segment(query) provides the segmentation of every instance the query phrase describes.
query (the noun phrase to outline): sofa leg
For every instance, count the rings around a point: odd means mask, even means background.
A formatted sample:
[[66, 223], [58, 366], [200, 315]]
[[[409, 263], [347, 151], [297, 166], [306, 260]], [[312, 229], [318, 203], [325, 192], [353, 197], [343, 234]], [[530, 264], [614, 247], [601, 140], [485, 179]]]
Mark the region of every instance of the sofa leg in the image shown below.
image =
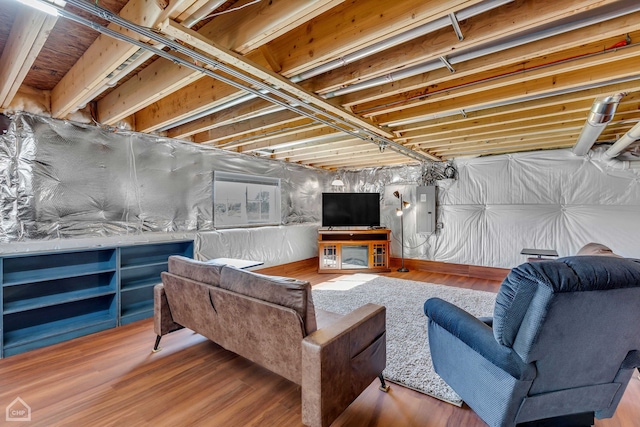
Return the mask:
[[160, 342], [161, 338], [161, 336], [159, 335], [157, 335], [154, 347], [152, 351], [154, 353], [155, 353], [161, 350], [162, 348], [159, 347]]
[[377, 377], [379, 377], [381, 384], [378, 389], [386, 393], [390, 389], [389, 385], [387, 385], [382, 374], [382, 373]]

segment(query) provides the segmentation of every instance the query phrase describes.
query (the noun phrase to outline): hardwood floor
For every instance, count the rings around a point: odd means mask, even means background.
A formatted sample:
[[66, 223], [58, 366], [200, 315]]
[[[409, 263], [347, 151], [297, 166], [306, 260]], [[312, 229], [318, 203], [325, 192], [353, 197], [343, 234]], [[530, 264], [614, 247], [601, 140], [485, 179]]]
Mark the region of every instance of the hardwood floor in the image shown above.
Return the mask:
[[[224, 349], [188, 330], [182, 330], [166, 336], [162, 340], [163, 351], [154, 354], [150, 353], [155, 337], [150, 319], [38, 350], [0, 360], [0, 410], [4, 410], [18, 396], [32, 408], [31, 421], [26, 426], [245, 426], [300, 426], [300, 391], [298, 386]], [[455, 426], [473, 427], [486, 425], [467, 407], [459, 408], [394, 384], [388, 394], [379, 392], [375, 381], [341, 416], [333, 426], [430, 426], [434, 427]], [[637, 426], [640, 419], [640, 382], [636, 375], [632, 380], [613, 419], [596, 420], [596, 426], [603, 427]], [[394, 270], [389, 276], [496, 292], [499, 281], [417, 271], [399, 273]], [[306, 279], [315, 284], [339, 275], [317, 274], [313, 263], [299, 263], [279, 269], [273, 268], [264, 271]], [[0, 425], [4, 420], [5, 414], [0, 412]]]

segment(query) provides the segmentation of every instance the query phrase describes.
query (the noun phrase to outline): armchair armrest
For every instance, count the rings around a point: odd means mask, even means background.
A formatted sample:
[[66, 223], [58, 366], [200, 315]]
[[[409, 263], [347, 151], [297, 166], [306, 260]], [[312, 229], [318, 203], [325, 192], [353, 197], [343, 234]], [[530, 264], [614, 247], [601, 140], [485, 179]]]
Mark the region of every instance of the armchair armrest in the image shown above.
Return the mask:
[[302, 342], [302, 418], [305, 425], [316, 427], [324, 427], [330, 425], [371, 383], [382, 372], [386, 365], [386, 307], [373, 304], [366, 304], [323, 328], [318, 330], [304, 338]]
[[535, 368], [531, 365], [523, 362], [513, 349], [499, 344], [494, 337], [492, 329], [487, 324], [460, 308], [448, 302], [438, 298], [431, 298], [424, 303], [424, 311], [430, 322], [433, 322], [457, 338], [474, 351], [496, 366], [507, 372], [517, 380], [529, 380], [535, 378]]

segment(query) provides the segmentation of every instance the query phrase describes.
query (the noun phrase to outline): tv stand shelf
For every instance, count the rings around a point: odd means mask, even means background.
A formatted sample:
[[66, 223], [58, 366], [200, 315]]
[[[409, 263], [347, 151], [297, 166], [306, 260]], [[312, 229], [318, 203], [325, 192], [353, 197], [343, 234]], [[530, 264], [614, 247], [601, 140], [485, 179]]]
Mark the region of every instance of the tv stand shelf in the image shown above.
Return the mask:
[[344, 272], [348, 273], [363, 272], [389, 272], [389, 251], [390, 229], [320, 229], [318, 233], [319, 273], [333, 273]]

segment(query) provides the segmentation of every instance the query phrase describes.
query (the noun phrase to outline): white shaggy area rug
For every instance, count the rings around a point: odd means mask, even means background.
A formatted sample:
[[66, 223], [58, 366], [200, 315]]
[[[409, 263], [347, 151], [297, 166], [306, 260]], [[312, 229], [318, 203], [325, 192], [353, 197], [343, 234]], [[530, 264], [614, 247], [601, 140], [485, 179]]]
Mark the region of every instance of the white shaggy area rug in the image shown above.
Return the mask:
[[424, 302], [431, 297], [437, 297], [452, 303], [476, 316], [492, 316], [496, 293], [487, 292], [365, 274], [356, 274], [345, 276], [314, 286], [312, 296], [316, 308], [341, 314], [345, 314], [369, 302], [386, 306], [387, 362], [383, 375], [388, 380], [461, 407], [463, 401], [434, 371], [430, 355], [427, 333], [427, 319], [423, 311]]

